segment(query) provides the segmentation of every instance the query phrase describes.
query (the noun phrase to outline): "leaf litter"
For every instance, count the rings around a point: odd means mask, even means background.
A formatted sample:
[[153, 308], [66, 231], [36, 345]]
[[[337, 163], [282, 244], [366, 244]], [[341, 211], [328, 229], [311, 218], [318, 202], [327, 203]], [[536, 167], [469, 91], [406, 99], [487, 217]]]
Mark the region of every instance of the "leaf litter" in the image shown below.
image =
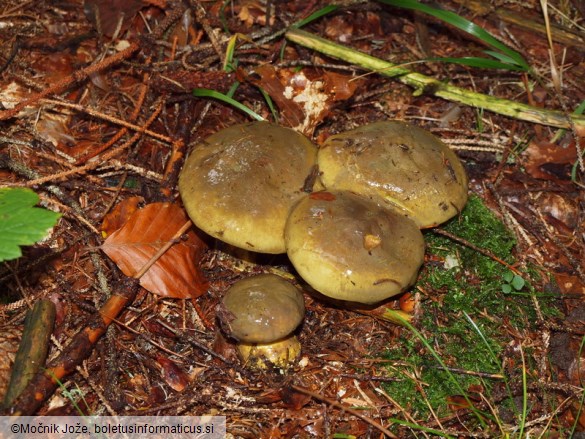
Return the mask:
[[[556, 404], [569, 393], [576, 402], [583, 389], [578, 374], [584, 286], [583, 201], [580, 180], [570, 180], [577, 149], [570, 132], [560, 135], [542, 127], [460, 106], [454, 117], [443, 118], [450, 105], [432, 96], [432, 89], [416, 96], [406, 87], [373, 73], [356, 80], [355, 68], [291, 44], [270, 32], [306, 17], [319, 8], [319, 2], [198, 4], [184, 10], [168, 2], [133, 2], [130, 10], [117, 1], [85, 2], [107, 13], [84, 18], [80, 2], [65, 2], [56, 13], [35, 2], [18, 5], [25, 14], [9, 16], [14, 25], [0, 28], [7, 53], [14, 46], [18, 62], [7, 62], [1, 91], [14, 82], [30, 100], [26, 112], [1, 111], [6, 135], [16, 142], [0, 144], [1, 182], [26, 184], [31, 177], [22, 166], [50, 179], [37, 188], [64, 208], [66, 213], [50, 242], [25, 250], [25, 257], [0, 274], [11, 296], [51, 294], [67, 309], [56, 334], [65, 345], [90, 317], [105, 296], [97, 280], [104, 277], [115, 292], [123, 287], [107, 258], [95, 263], [90, 249], [105, 245], [128, 276], [136, 272], [187, 221], [173, 198], [160, 204], [155, 175], [164, 175], [172, 183], [173, 168], [165, 161], [172, 153], [186, 154], [180, 143], [163, 140], [176, 135], [185, 147], [225, 126], [247, 121], [236, 109], [190, 96], [192, 87], [233, 92], [234, 99], [265, 115], [271, 113], [258, 87], [264, 88], [276, 105], [280, 124], [300, 126], [321, 143], [331, 134], [376, 120], [398, 117], [426, 127], [452, 143], [466, 163], [472, 189], [516, 237], [516, 267], [528, 283], [507, 283], [507, 269], [489, 261], [490, 283], [462, 263], [477, 257], [445, 240], [427, 254], [426, 267], [437, 283], [425, 279], [409, 300], [415, 326], [434, 321], [440, 331], [426, 334], [452, 371], [473, 362], [467, 351], [448, 342], [451, 335], [469, 336], [470, 330], [456, 319], [472, 298], [460, 288], [461, 282], [484, 295], [473, 322], [498, 322], [498, 336], [509, 342], [498, 359], [516, 380], [522, 363], [519, 350], [526, 354], [529, 377], [539, 388], [529, 388], [531, 434], [561, 434], [585, 428], [578, 403]], [[286, 261], [241, 254], [224, 247], [207, 249], [191, 237], [174, 245], [180, 249], [175, 260], [160, 259], [150, 271], [160, 269], [161, 283], [150, 285], [157, 296], [142, 291], [88, 360], [91, 376], [72, 375], [65, 384], [79, 386], [92, 410], [101, 410], [101, 395], [120, 413], [151, 410], [175, 414], [218, 412], [228, 415], [228, 428], [237, 437], [280, 437], [373, 436], [372, 425], [338, 408], [338, 403], [363, 405], [363, 413], [406, 437], [418, 435], [417, 427], [454, 435], [498, 434], [519, 427], [514, 406], [523, 390], [512, 385], [512, 400], [484, 383], [464, 379], [468, 399], [452, 389], [437, 398], [438, 381], [420, 379], [420, 357], [389, 358], [386, 352], [400, 341], [406, 351], [421, 354], [421, 342], [401, 337], [405, 330], [376, 318], [340, 308], [306, 293], [308, 316], [300, 333], [304, 354], [293, 374], [248, 374], [227, 358], [214, 357], [214, 308], [226, 288], [239, 277], [274, 270], [290, 279], [295, 279]], [[486, 48], [436, 22], [370, 2], [350, 5], [303, 28], [308, 31], [469, 89], [558, 109], [558, 97], [540, 85], [532, 90], [518, 74], [419, 61], [427, 56], [456, 58], [480, 53]], [[523, 31], [508, 22], [502, 32], [502, 9], [492, 12], [468, 10], [454, 1], [443, 6], [472, 18], [505, 41], [515, 41], [533, 64], [548, 65], [545, 35]], [[569, 111], [583, 102], [583, 47], [555, 42], [557, 54], [566, 49], [564, 101]], [[29, 80], [38, 72], [55, 94], [69, 87], [66, 97], [88, 111], [68, 110], [48, 104], [60, 123], [34, 125], [39, 85]], [[114, 149], [129, 138], [115, 121], [93, 117], [91, 110], [132, 122], [138, 135], [97, 167], [59, 177], [77, 158], [95, 155], [94, 164], [102, 159], [102, 147], [119, 132]], [[411, 387], [425, 405], [432, 396], [438, 418], [423, 415], [410, 394], [401, 400], [380, 383], [397, 380], [399, 390]], [[239, 31], [255, 42], [238, 46], [234, 54], [236, 74], [223, 72], [224, 42]], [[147, 207], [100, 221], [119, 197], [121, 209], [131, 211], [138, 203], [123, 205], [131, 197], [142, 197]], [[551, 18], [578, 33], [583, 19], [575, 8]], [[553, 313], [538, 321], [540, 296], [550, 298], [569, 318], [564, 320]], [[475, 418], [470, 410], [489, 397], [501, 418]], [[165, 108], [147, 129], [165, 136], [155, 140], [140, 126], [148, 120], [157, 97]], [[19, 302], [2, 309], [3, 327], [18, 321]], [[89, 62], [99, 67], [84, 80], [66, 76]], [[539, 18], [537, 1], [513, 6], [531, 19]], [[510, 284], [510, 294], [501, 304], [485, 287], [501, 288]], [[311, 101], [302, 85], [309, 83], [323, 106], [305, 106]], [[260, 65], [265, 76], [233, 86]], [[39, 249], [53, 257], [51, 264], [33, 264]], [[103, 227], [107, 241], [84, 226], [84, 222]], [[106, 360], [121, 367], [112, 375], [102, 365]], [[44, 33], [34, 30], [34, 16], [46, 24]], [[445, 259], [459, 261], [446, 274]], [[180, 272], [165, 280], [163, 272], [175, 268]], [[51, 45], [64, 55], [46, 56]], [[444, 371], [423, 375], [445, 380]], [[176, 301], [168, 298], [195, 296], [195, 301]], [[180, 36], [170, 18], [179, 16]], [[127, 52], [115, 52], [111, 47], [131, 47]], [[550, 352], [543, 337], [552, 334]], [[22, 38], [31, 45], [10, 44]], [[58, 410], [72, 410], [67, 401]], [[141, 32], [140, 49], [133, 45]], [[107, 68], [99, 69], [101, 59], [106, 59]], [[533, 305], [528, 314], [520, 306]], [[143, 100], [136, 91], [146, 90]], [[398, 309], [397, 301], [386, 304]]]

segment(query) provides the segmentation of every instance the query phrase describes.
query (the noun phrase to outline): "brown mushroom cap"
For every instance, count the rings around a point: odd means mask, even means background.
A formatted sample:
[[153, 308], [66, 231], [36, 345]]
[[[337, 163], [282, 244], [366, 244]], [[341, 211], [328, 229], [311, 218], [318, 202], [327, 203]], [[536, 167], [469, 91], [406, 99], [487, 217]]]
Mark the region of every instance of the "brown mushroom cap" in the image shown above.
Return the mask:
[[303, 320], [305, 310], [303, 296], [297, 288], [277, 275], [269, 274], [262, 274], [240, 280], [232, 285], [225, 294], [217, 313], [222, 327], [227, 334], [236, 340], [247, 343], [271, 343], [289, 336]]
[[302, 199], [292, 210], [285, 229], [288, 256], [301, 277], [317, 291], [336, 299], [371, 304], [381, 301], [401, 292], [415, 281], [424, 256], [424, 242], [421, 232], [413, 221], [394, 210], [382, 208], [369, 199], [349, 192], [336, 191], [332, 192], [316, 192]]
[[460, 212], [467, 200], [468, 182], [464, 168], [458, 158], [444, 143], [424, 129], [398, 121], [385, 121], [364, 126], [329, 137], [319, 150], [318, 159], [322, 182], [328, 190], [349, 190], [366, 196], [383, 205], [392, 205], [414, 220], [421, 228], [434, 226], [443, 222]]
[[285, 253], [284, 226], [290, 209], [294, 203], [304, 195], [303, 186], [316, 162], [317, 148], [307, 138], [292, 130], [264, 122], [255, 122], [229, 127], [214, 134], [196, 146], [186, 162], [179, 179], [179, 190], [188, 215], [198, 227], [210, 235], [237, 247], [264, 253]]

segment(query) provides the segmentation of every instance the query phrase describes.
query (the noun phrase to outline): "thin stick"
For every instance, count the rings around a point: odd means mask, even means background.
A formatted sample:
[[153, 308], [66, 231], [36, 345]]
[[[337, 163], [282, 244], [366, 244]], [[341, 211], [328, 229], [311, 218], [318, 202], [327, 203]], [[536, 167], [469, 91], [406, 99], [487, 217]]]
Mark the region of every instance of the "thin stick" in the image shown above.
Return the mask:
[[370, 418], [362, 414], [358, 411], [344, 405], [334, 400], [325, 397], [319, 394], [302, 387], [293, 385], [292, 388], [297, 391], [312, 397], [318, 400], [326, 403], [343, 411], [345, 411], [355, 416], [369, 424], [383, 433], [390, 438], [395, 439], [399, 438], [391, 432], [386, 428], [377, 422]]
[[78, 111], [83, 112], [92, 116], [127, 128], [133, 131], [139, 132], [166, 143], [171, 143], [174, 141], [169, 137], [144, 128], [144, 127], [130, 123], [126, 121], [103, 113], [90, 107], [83, 106], [78, 104], [56, 100], [44, 99], [42, 103], [46, 103], [64, 107], [74, 109]]
[[503, 265], [517, 275], [521, 275], [520, 271], [495, 255], [491, 251], [479, 247], [462, 238], [455, 235], [443, 229], [439, 228], [433, 228], [432, 232], [446, 237], [463, 245], [486, 256]]
[[173, 237], [172, 239], [165, 243], [137, 273], [133, 277], [136, 279], [140, 279], [157, 261], [171, 246], [175, 244], [186, 231], [191, 227], [192, 223], [189, 219], [179, 230]]
[[127, 48], [98, 63], [90, 65], [80, 70], [76, 71], [72, 74], [57, 82], [40, 92], [20, 102], [11, 109], [0, 111], [0, 120], [4, 120], [12, 118], [18, 115], [18, 113], [26, 107], [34, 105], [40, 100], [52, 94], [60, 93], [77, 82], [81, 82], [92, 75], [120, 62], [130, 57], [134, 52], [138, 51], [140, 47], [136, 42], [132, 42]]

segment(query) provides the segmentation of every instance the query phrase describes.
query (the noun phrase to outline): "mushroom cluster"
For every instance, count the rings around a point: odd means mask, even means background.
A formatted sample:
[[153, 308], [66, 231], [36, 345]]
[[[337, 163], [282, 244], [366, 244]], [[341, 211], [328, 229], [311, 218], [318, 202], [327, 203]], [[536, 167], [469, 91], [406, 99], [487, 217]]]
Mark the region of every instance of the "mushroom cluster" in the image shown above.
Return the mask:
[[[467, 200], [467, 178], [460, 160], [443, 142], [425, 130], [399, 121], [375, 123], [329, 137], [319, 149], [303, 136], [291, 130], [265, 122], [256, 122], [229, 127], [209, 137], [197, 146], [187, 160], [179, 178], [179, 190], [188, 213], [196, 226], [212, 236], [237, 247], [263, 253], [287, 253], [291, 262], [301, 277], [316, 290], [327, 296], [344, 301], [373, 304], [400, 293], [414, 283], [424, 257], [424, 242], [420, 229], [438, 225], [460, 212]], [[234, 331], [236, 320], [226, 325], [233, 338], [256, 345], [265, 344], [265, 340], [244, 338]]]

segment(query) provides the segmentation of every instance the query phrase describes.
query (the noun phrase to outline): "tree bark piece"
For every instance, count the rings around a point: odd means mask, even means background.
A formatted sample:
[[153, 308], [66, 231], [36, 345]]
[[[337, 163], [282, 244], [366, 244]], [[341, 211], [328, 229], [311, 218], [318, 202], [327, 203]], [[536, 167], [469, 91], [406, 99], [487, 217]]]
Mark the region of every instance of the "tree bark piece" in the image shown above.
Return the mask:
[[8, 408], [24, 389], [30, 380], [45, 363], [48, 351], [50, 337], [52, 333], [54, 325], [56, 312], [55, 305], [49, 300], [43, 299], [38, 301], [28, 313], [19, 348], [16, 355], [8, 388], [4, 398], [3, 406]]

